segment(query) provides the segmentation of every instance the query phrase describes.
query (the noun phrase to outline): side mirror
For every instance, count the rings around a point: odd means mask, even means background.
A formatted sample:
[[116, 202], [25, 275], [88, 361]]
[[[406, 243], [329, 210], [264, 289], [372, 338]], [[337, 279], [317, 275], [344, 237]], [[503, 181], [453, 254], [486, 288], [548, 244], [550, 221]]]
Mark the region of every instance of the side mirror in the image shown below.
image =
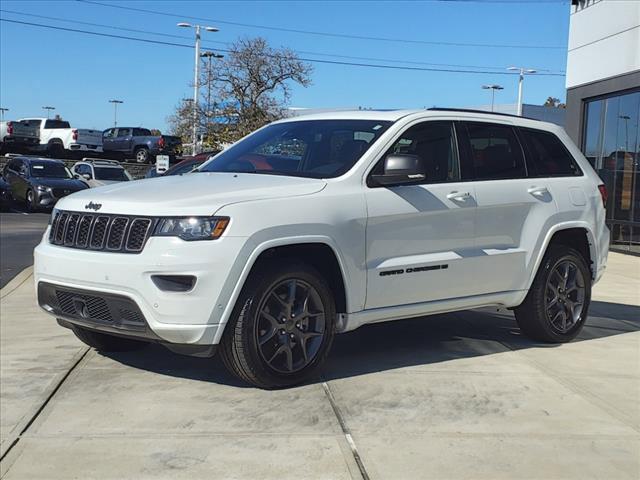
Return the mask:
[[84, 178], [86, 180], [91, 180], [92, 178], [92, 176], [90, 174], [86, 173], [84, 174], [82, 174], [82, 178]]
[[76, 173], [74, 173], [73, 176], [74, 179], [80, 179], [80, 175]]
[[380, 175], [372, 175], [371, 178], [376, 185], [383, 186], [389, 186], [408, 185], [422, 183], [426, 178], [425, 169], [421, 157], [409, 154], [389, 154], [384, 161], [384, 173]]

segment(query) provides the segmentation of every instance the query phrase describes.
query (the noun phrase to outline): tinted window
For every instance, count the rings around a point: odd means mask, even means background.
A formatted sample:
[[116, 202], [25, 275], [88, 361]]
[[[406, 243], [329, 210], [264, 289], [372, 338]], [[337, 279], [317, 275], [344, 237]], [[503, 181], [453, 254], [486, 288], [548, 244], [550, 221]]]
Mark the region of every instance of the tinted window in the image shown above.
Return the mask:
[[56, 119], [52, 120], [47, 120], [46, 119], [44, 129], [49, 129], [70, 128], [70, 126], [69, 122], [60, 120], [54, 120]]
[[136, 136], [151, 136], [151, 134], [150, 130], [146, 129], [136, 128], [137, 129], [133, 129], [133, 135]]
[[530, 162], [528, 164], [531, 176], [567, 176], [580, 175], [581, 173], [567, 149], [559, 139], [552, 133], [543, 131], [524, 129], [520, 129], [521, 135], [527, 147], [527, 151]]
[[208, 163], [199, 170], [209, 172], [245, 172], [318, 178], [329, 178], [336, 177], [348, 171], [387, 128], [391, 122], [368, 120], [302, 120], [269, 125], [226, 150], [217, 155], [214, 161]]
[[118, 129], [117, 136], [118, 137], [125, 137], [131, 135], [131, 129], [125, 128], [120, 128], [122, 129]]
[[76, 165], [75, 172], [81, 175], [87, 174], [91, 174], [91, 169], [89, 165], [83, 164], [81, 164], [77, 166]]
[[55, 162], [37, 161], [33, 161], [30, 168], [31, 170], [31, 176], [35, 177], [50, 178], [71, 178], [70, 174], [64, 165], [60, 163]]
[[19, 172], [22, 161], [17, 159], [11, 159], [9, 163], [7, 168], [12, 171], [17, 173], [18, 172]]
[[128, 181], [129, 179], [126, 175], [124, 169], [120, 168], [102, 167], [94, 167], [96, 179], [100, 180], [115, 181]]
[[526, 177], [526, 172], [521, 147], [512, 126], [486, 123], [466, 123], [467, 128], [471, 159], [475, 174], [475, 179], [481, 180], [519, 178]]
[[[385, 157], [390, 154], [408, 154], [420, 156], [425, 167], [426, 183], [434, 183], [452, 181], [457, 181], [460, 177], [459, 173], [457, 152], [452, 122], [442, 122], [432, 121], [415, 125], [406, 130], [402, 135], [386, 153]], [[384, 156], [374, 169], [373, 174], [382, 174], [384, 166]]]

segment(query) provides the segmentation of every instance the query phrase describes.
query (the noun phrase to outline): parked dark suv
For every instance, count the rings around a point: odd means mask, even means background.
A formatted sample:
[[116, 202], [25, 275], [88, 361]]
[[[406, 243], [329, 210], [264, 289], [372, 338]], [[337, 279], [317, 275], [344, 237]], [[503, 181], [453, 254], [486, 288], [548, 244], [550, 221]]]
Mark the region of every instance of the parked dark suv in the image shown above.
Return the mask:
[[61, 160], [32, 157], [14, 157], [7, 164], [4, 171], [4, 176], [10, 187], [13, 199], [19, 202], [23, 202], [27, 210], [31, 211], [43, 208], [49, 208], [54, 206], [58, 199], [80, 190], [88, 188], [85, 183], [74, 178]]

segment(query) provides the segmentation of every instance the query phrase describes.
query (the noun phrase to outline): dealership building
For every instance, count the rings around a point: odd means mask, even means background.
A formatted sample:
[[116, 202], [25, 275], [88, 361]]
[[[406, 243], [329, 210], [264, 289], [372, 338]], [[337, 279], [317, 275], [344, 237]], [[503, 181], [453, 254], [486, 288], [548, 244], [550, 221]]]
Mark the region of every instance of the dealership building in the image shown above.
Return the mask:
[[567, 107], [565, 129], [590, 161], [606, 184], [609, 194], [607, 209], [607, 222], [612, 233], [611, 246], [613, 250], [640, 254], [640, 0], [621, 1], [617, 0], [572, 0], [567, 65]]

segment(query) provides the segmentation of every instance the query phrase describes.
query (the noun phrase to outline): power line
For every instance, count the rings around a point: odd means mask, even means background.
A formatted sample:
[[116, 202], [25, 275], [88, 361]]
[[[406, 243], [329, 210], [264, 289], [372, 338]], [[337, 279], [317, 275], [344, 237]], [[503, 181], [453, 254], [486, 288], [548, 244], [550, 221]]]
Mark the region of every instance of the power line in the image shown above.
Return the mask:
[[[302, 54], [329, 57], [343, 58], [348, 59], [404, 64], [447, 67], [471, 69], [500, 69], [504, 67], [500, 66], [488, 66], [438, 63], [409, 60], [356, 56], [330, 53], [296, 50], [297, 54]], [[191, 40], [191, 37], [155, 31], [142, 30], [82, 21], [73, 19], [47, 16], [4, 9], [0, 9], [0, 12], [23, 16], [76, 24], [136, 33], [168, 37], [186, 40]], [[219, 44], [229, 46], [228, 42], [210, 40], [202, 39], [201, 43]], [[537, 68], [538, 71], [552, 72], [552, 70]], [[565, 73], [561, 71], [555, 73]]]
[[[393, 65], [360, 63], [304, 58], [298, 60], [314, 63], [349, 66], [412, 71], [422, 71], [452, 73], [480, 74], [503, 75], [516, 75], [507, 71], [481, 71], [453, 69], [444, 69], [421, 67], [413, 67]], [[184, 44], [119, 35], [62, 27], [8, 19], [0, 18], [0, 21], [55, 30], [85, 34], [96, 36], [142, 42], [150, 44], [157, 44], [167, 46], [172, 46], [193, 49], [192, 45]], [[539, 76], [564, 76], [563, 74], [551, 73], [540, 73]], [[217, 49], [222, 52], [231, 53], [228, 49]], [[278, 56], [272, 55], [272, 57], [278, 58]]]
[[175, 18], [188, 19], [249, 28], [253, 28], [292, 33], [331, 37], [400, 43], [420, 44], [456, 47], [508, 48], [529, 49], [566, 49], [562, 46], [526, 45], [502, 44], [487, 44], [454, 42], [432, 41], [369, 36], [296, 29], [255, 24], [251, 24], [178, 14], [121, 5], [103, 3], [91, 0], [75, 0], [77, 1], [86, 4], [152, 14]]

